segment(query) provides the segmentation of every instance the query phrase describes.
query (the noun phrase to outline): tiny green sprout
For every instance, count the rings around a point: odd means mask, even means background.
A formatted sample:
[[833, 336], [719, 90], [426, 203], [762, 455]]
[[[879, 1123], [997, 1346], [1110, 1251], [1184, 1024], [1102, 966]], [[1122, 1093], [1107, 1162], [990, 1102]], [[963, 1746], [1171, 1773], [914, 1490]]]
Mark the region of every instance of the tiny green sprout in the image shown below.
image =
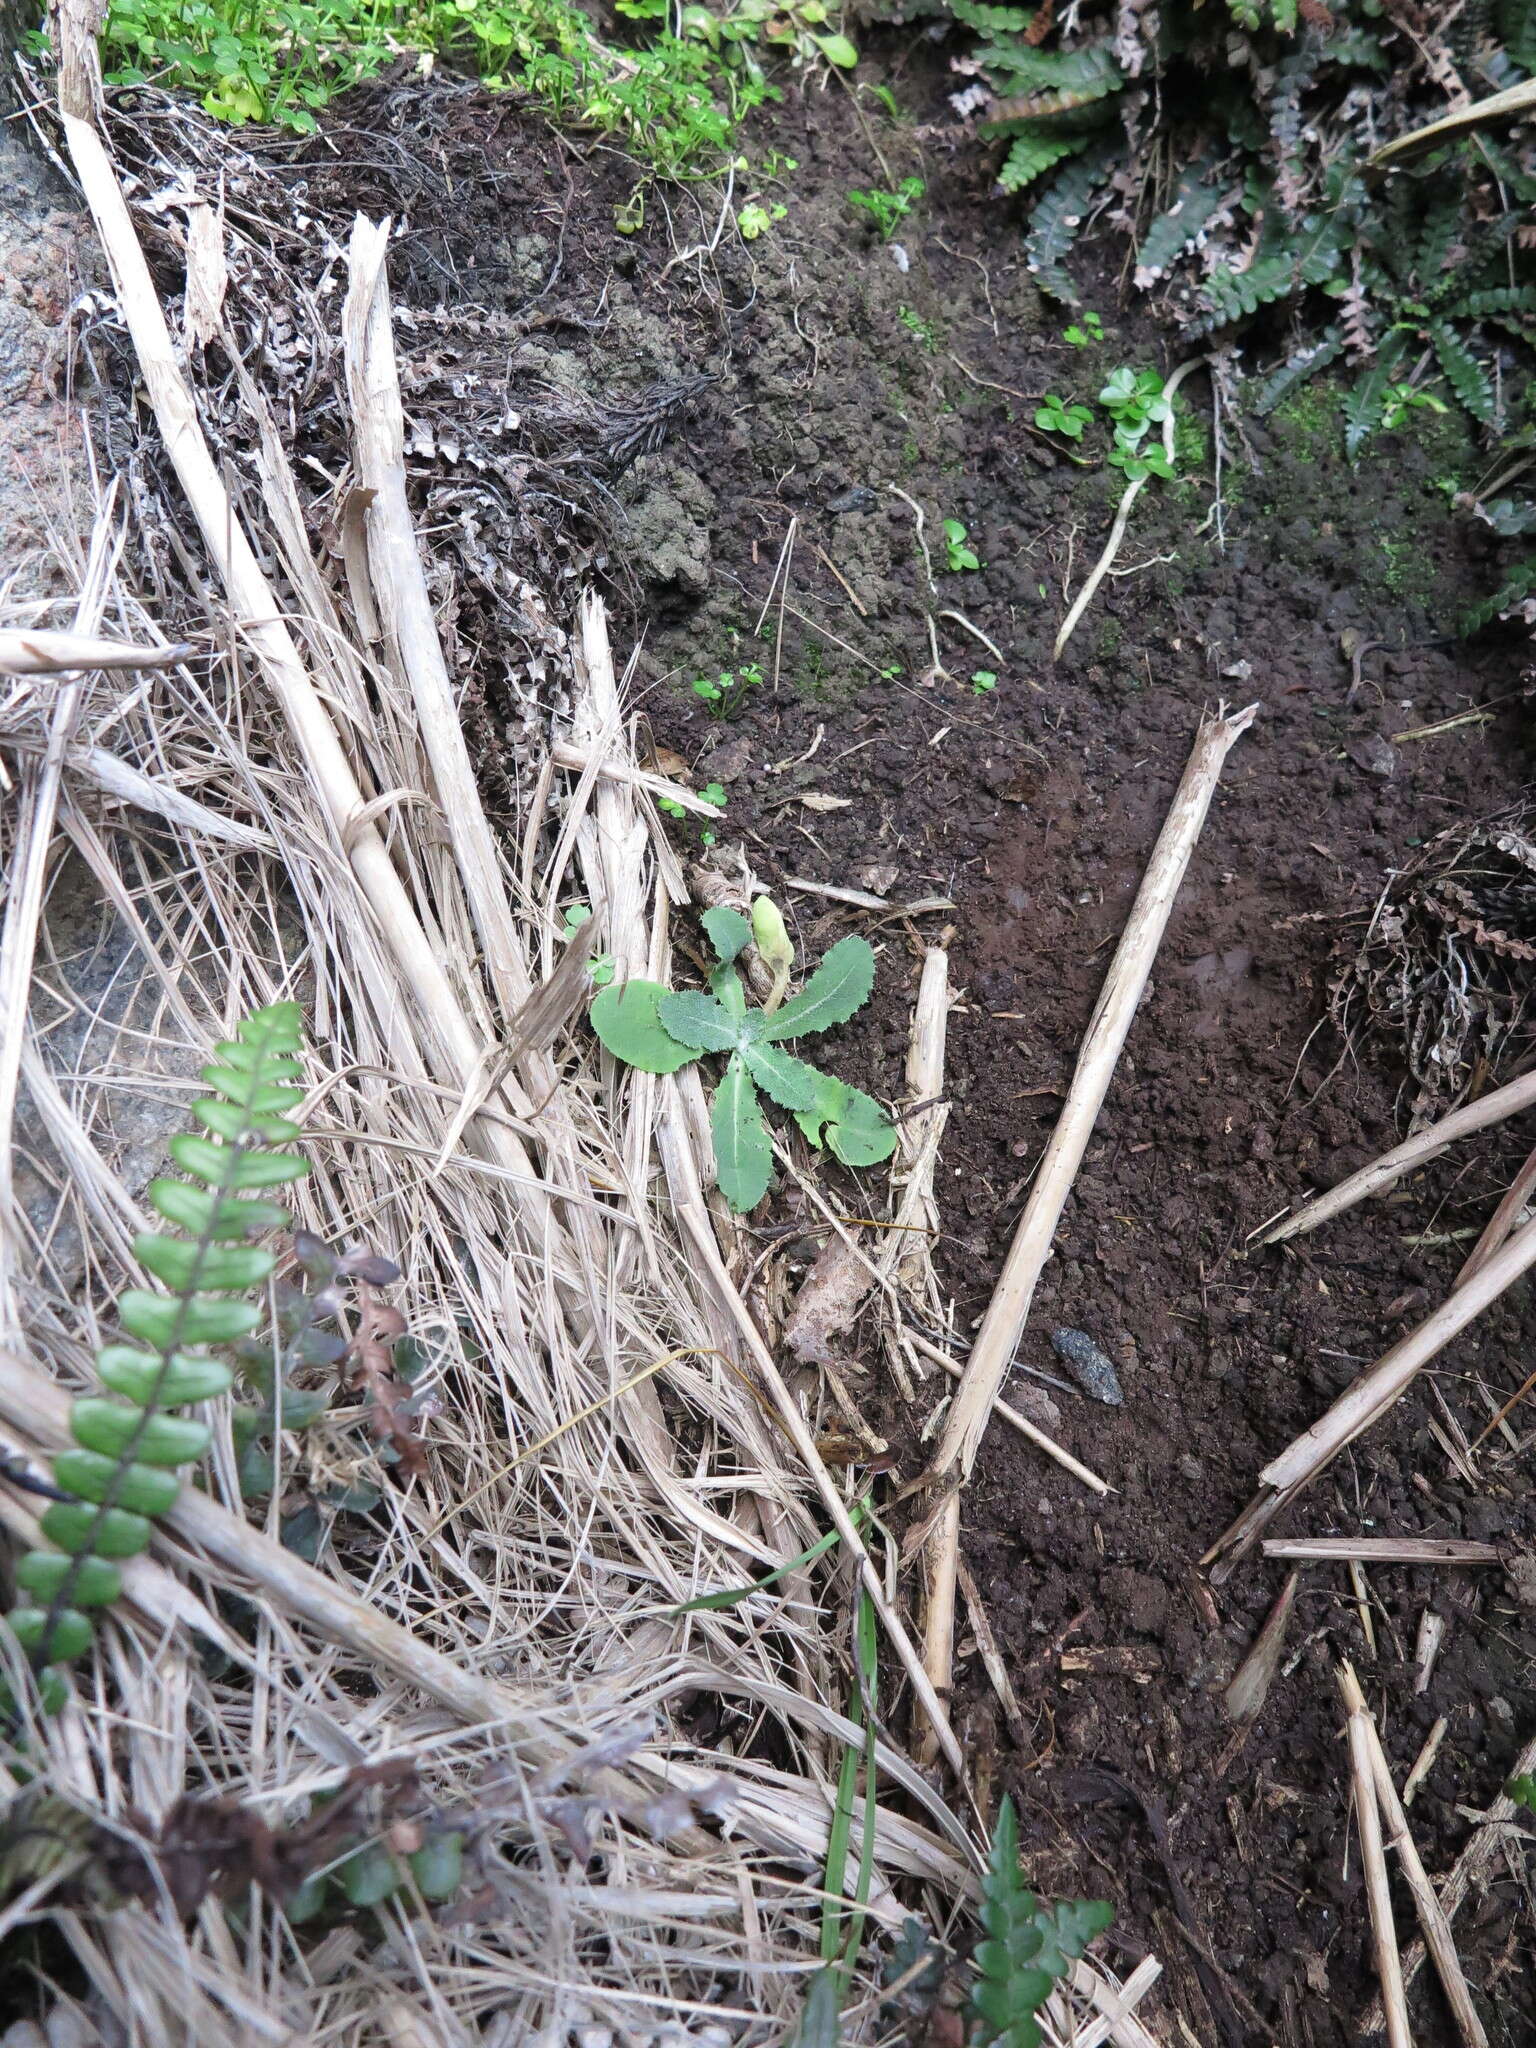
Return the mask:
[[930, 353], [936, 352], [938, 345], [937, 333], [932, 321], [926, 319], [909, 306], [903, 305], [898, 308], [898, 317], [902, 323], [917, 339], [925, 350]]
[[873, 84], [869, 89], [893, 121], [899, 120], [901, 116], [901, 109], [893, 91], [885, 84]]
[[997, 684], [998, 678], [995, 672], [984, 670], [978, 670], [971, 675], [972, 693], [978, 696], [994, 690]]
[[[592, 918], [592, 910], [584, 902], [568, 906], [563, 915], [563, 938], [570, 940]], [[597, 988], [605, 987], [614, 979], [615, 965], [611, 954], [604, 953], [593, 956], [587, 965], [593, 986]]]
[[881, 189], [849, 191], [848, 203], [857, 210], [867, 215], [878, 232], [882, 242], [889, 242], [902, 222], [925, 191], [925, 183], [920, 177], [908, 176], [894, 191]]
[[898, 679], [904, 674], [900, 664], [891, 664], [879, 670], [879, 679], [883, 681], [889, 681]]
[[742, 239], [749, 242], [754, 241], [767, 232], [772, 224], [785, 218], [788, 210], [784, 204], [776, 202], [767, 207], [756, 201], [742, 205], [737, 214], [737, 226]]
[[726, 789], [717, 781], [711, 781], [698, 792], [704, 801], [722, 809], [726, 806], [728, 800]]
[[692, 690], [710, 709], [713, 716], [726, 719], [740, 709], [748, 690], [760, 686], [763, 680], [763, 671], [758, 663], [747, 663], [731, 671], [723, 671], [714, 677], [696, 677], [690, 686]]
[[1440, 415], [1446, 415], [1450, 409], [1437, 395], [1404, 382], [1389, 385], [1386, 392], [1382, 420], [1383, 430], [1391, 431], [1398, 427], [1412, 410], [1421, 409]]
[[657, 806], [663, 813], [674, 818], [682, 819], [687, 815], [684, 806], [675, 799], [662, 796], [657, 798]]
[[1047, 394], [1042, 404], [1034, 413], [1035, 424], [1045, 430], [1059, 433], [1074, 441], [1081, 440], [1085, 429], [1093, 420], [1091, 408], [1081, 404], [1068, 404], [1056, 394]]
[[951, 573], [978, 571], [982, 567], [979, 558], [967, 543], [967, 529], [960, 521], [947, 517], [942, 524], [947, 556], [946, 566]]
[[1104, 340], [1104, 330], [1100, 316], [1095, 312], [1087, 310], [1082, 317], [1081, 323], [1069, 326], [1064, 330], [1063, 340], [1073, 347], [1084, 348]]

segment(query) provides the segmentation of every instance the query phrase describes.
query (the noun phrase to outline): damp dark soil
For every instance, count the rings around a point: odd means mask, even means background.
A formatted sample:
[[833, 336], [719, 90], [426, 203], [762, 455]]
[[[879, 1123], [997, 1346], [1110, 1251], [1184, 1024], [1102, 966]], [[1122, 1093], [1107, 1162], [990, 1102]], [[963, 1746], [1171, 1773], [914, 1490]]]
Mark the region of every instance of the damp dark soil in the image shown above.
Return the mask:
[[[1532, 1623], [1504, 1574], [1375, 1568], [1368, 1589], [1372, 1648], [1344, 1566], [1306, 1567], [1282, 1671], [1245, 1743], [1234, 1744], [1221, 1693], [1284, 1581], [1285, 1567], [1254, 1559], [1212, 1593], [1195, 1562], [1253, 1493], [1258, 1473], [1452, 1278], [1523, 1152], [1509, 1133], [1470, 1143], [1397, 1192], [1283, 1253], [1245, 1249], [1257, 1225], [1402, 1135], [1402, 1048], [1337, 1040], [1325, 1021], [1329, 980], [1392, 870], [1435, 833], [1516, 799], [1530, 771], [1518, 643], [1456, 638], [1457, 611], [1492, 585], [1485, 545], [1446, 505], [1480, 460], [1458, 420], [1423, 412], [1349, 468], [1334, 395], [1320, 387], [1262, 426], [1191, 378], [1179, 480], [1143, 492], [1118, 563], [1059, 663], [1049, 655], [1067, 601], [1102, 546], [1121, 478], [1071, 462], [1031, 424], [1044, 393], [1090, 399], [1111, 367], [1178, 361], [1189, 346], [1120, 300], [1118, 250], [1084, 259], [1103, 343], [1069, 345], [1067, 312], [1039, 298], [976, 141], [956, 132], [938, 87], [897, 85], [918, 107], [904, 122], [836, 87], [763, 114], [752, 147], [775, 171], [723, 193], [646, 187], [614, 152], [557, 136], [516, 104], [445, 84], [366, 95], [301, 163], [308, 206], [337, 223], [356, 205], [400, 218], [392, 262], [418, 500], [461, 566], [445, 615], [492, 796], [513, 823], [536, 656], [486, 644], [474, 589], [523, 574], [557, 596], [597, 571], [654, 740], [729, 799], [720, 832], [785, 906], [806, 957], [851, 927], [883, 944], [877, 998], [832, 1048], [840, 1072], [897, 1101], [921, 948], [947, 942], [954, 963], [938, 1259], [961, 1341], [985, 1309], [1124, 917], [1204, 707], [1258, 699], [1259, 718], [1232, 756], [1039, 1292], [1010, 1392], [1113, 1486], [1102, 1501], [995, 1425], [964, 1503], [964, 1549], [1032, 1731], [1027, 1751], [1010, 1741], [971, 1637], [962, 1642], [954, 1710], [985, 1801], [1015, 1792], [1032, 1876], [1044, 1892], [1111, 1897], [1115, 1961], [1163, 1957], [1162, 2039], [1325, 2048], [1356, 2038], [1375, 1986], [1332, 1666], [1357, 1660], [1400, 1782], [1438, 1721], [1446, 1728], [1411, 1817], [1428, 1868], [1448, 1870], [1532, 1729]], [[1515, 1288], [1274, 1532], [1531, 1539], [1524, 1418], [1462, 1457], [1529, 1368], [1536, 1304]], [[1525, 1892], [1504, 1859], [1458, 1919], [1458, 1941], [1495, 2041], [1536, 2039]], [[1062, 1374], [1049, 1331], [1085, 1331], [1116, 1363], [1125, 1405], [1110, 1409], [1023, 1373]], [[930, 1382], [913, 1414], [876, 1374], [873, 1340], [861, 1352], [902, 1474], [918, 1472]], [[916, 173], [926, 195], [883, 245], [846, 198]], [[841, 906], [801, 882], [953, 904], [915, 917]], [[1426, 1690], [1415, 1692], [1414, 1643], [1427, 1606], [1445, 1616], [1445, 1644]], [[1423, 2043], [1452, 2038], [1431, 1984], [1413, 1994]], [[943, 521], [959, 521], [979, 567], [950, 568]], [[771, 218], [751, 242], [735, 225], [750, 202]], [[472, 458], [481, 499], [451, 481]], [[790, 1239], [793, 1279], [816, 1247]], [[723, 687], [728, 717], [693, 689]]]

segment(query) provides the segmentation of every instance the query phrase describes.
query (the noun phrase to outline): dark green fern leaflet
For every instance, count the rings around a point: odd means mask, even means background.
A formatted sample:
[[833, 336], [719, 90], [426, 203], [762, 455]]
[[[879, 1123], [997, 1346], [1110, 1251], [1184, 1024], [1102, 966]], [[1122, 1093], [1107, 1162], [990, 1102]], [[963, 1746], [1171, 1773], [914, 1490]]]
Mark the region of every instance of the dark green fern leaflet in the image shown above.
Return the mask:
[[301, 1020], [297, 1004], [284, 1002], [248, 1015], [200, 1075], [210, 1093], [192, 1106], [201, 1129], [171, 1140], [171, 1157], [189, 1179], [156, 1179], [149, 1200], [171, 1231], [138, 1237], [135, 1255], [166, 1291], [128, 1288], [118, 1301], [118, 1319], [131, 1342], [109, 1342], [97, 1356], [99, 1376], [115, 1399], [92, 1396], [75, 1400], [70, 1420], [74, 1446], [53, 1459], [54, 1482], [74, 1499], [53, 1502], [40, 1521], [52, 1549], [30, 1551], [17, 1563], [16, 1580], [26, 1599], [8, 1617], [12, 1630], [38, 1670], [79, 1657], [92, 1642], [92, 1610], [111, 1604], [121, 1591], [117, 1561], [145, 1550], [154, 1517], [167, 1513], [180, 1493], [177, 1469], [203, 1456], [211, 1435], [206, 1423], [171, 1411], [216, 1398], [231, 1389], [232, 1373], [206, 1347], [233, 1345], [252, 1330], [261, 1312], [248, 1297], [271, 1277], [275, 1256], [249, 1241], [287, 1224], [287, 1213], [261, 1192], [297, 1180], [309, 1170], [302, 1158], [270, 1148], [300, 1135], [287, 1113], [297, 1106]]
[[1091, 1940], [1110, 1924], [1112, 1909], [1104, 1902], [1063, 1902], [1053, 1907], [1042, 1906], [1025, 1884], [1019, 1867], [1017, 1825], [1011, 1799], [1003, 1797], [982, 1886], [981, 1917], [985, 1936], [974, 1955], [978, 1976], [970, 1997], [977, 2024], [973, 2040], [978, 2048], [1038, 2048], [1041, 2037], [1035, 2014]]

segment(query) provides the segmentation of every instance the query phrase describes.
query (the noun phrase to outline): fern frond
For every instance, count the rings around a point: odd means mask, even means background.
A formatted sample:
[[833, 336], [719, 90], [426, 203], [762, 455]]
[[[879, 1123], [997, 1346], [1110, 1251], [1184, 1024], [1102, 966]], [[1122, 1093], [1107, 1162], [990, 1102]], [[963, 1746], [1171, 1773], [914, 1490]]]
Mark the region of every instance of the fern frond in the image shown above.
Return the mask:
[[1386, 336], [1373, 363], [1356, 383], [1346, 398], [1344, 409], [1346, 454], [1352, 462], [1366, 440], [1382, 424], [1393, 374], [1407, 349], [1408, 335], [1398, 328]]
[[91, 1610], [112, 1603], [121, 1589], [114, 1560], [134, 1556], [148, 1546], [152, 1517], [166, 1513], [180, 1492], [175, 1469], [202, 1456], [210, 1439], [208, 1425], [167, 1411], [228, 1392], [232, 1373], [202, 1347], [234, 1344], [253, 1328], [260, 1311], [250, 1302], [230, 1298], [260, 1288], [273, 1272], [274, 1256], [247, 1241], [286, 1222], [286, 1212], [255, 1192], [297, 1180], [309, 1171], [301, 1157], [266, 1149], [299, 1135], [288, 1114], [302, 1100], [297, 1057], [302, 1042], [299, 1006], [281, 1002], [248, 1015], [200, 1076], [210, 1092], [192, 1107], [208, 1136], [187, 1132], [171, 1141], [170, 1152], [190, 1180], [156, 1179], [147, 1191], [153, 1208], [179, 1235], [147, 1233], [135, 1240], [136, 1257], [169, 1291], [127, 1289], [119, 1301], [119, 1320], [138, 1344], [109, 1343], [97, 1357], [101, 1379], [121, 1400], [82, 1396], [73, 1403], [70, 1428], [76, 1447], [54, 1458], [54, 1479], [67, 1496], [50, 1504], [39, 1525], [55, 1550], [32, 1550], [17, 1563], [16, 1579], [27, 1599], [8, 1616], [12, 1631], [39, 1671], [82, 1656], [92, 1641]]
[[949, 11], [957, 21], [988, 37], [1025, 34], [1034, 19], [1034, 10], [1010, 6], [982, 4], [982, 0], [949, 0]]
[[1045, 51], [1012, 41], [985, 46], [977, 52], [978, 61], [990, 72], [1007, 73], [1009, 89], [1024, 97], [1001, 102], [992, 117], [997, 120], [1025, 120], [1038, 117], [1034, 101], [1053, 113], [1067, 105], [1084, 106], [1119, 91], [1126, 81], [1108, 44], [1096, 44], [1069, 51]]
[[1480, 424], [1492, 427], [1496, 422], [1497, 403], [1492, 379], [1486, 367], [1447, 321], [1435, 321], [1428, 330], [1431, 343], [1440, 366], [1462, 406]]
[[1067, 157], [1078, 153], [1087, 146], [1088, 136], [1024, 134], [1013, 138], [998, 177], [998, 184], [1004, 192], [1012, 194], [1022, 189]]
[[978, 1978], [971, 2001], [978, 2021], [977, 2048], [1037, 2048], [1041, 2038], [1036, 2014], [1057, 1983], [1067, 1976], [1071, 1965], [1112, 1919], [1111, 1907], [1101, 1902], [1064, 1902], [1053, 1908], [1042, 1906], [1024, 1884], [1019, 1866], [1017, 1824], [1011, 1799], [1006, 1796], [1001, 1803], [986, 1870], [982, 1879], [981, 1919], [985, 1935], [975, 1954]]
[[1510, 567], [1495, 594], [1471, 606], [1463, 616], [1460, 630], [1467, 635], [1480, 631], [1536, 593], [1536, 557], [1529, 557]]
[[1097, 191], [1108, 179], [1121, 150], [1120, 138], [1103, 138], [1065, 168], [1033, 208], [1025, 241], [1026, 260], [1041, 289], [1068, 304], [1079, 304], [1079, 295], [1063, 263], [1082, 226]]
[[1536, 316], [1536, 285], [1484, 289], [1471, 292], [1447, 310], [1447, 317], [1471, 319], [1495, 319], [1522, 314]]
[[1195, 239], [1224, 202], [1226, 194], [1220, 187], [1206, 182], [1219, 160], [1208, 155], [1189, 167], [1179, 180], [1172, 205], [1150, 224], [1137, 249], [1136, 288], [1144, 289], [1157, 280]]
[[1267, 416], [1288, 396], [1321, 371], [1339, 359], [1344, 349], [1344, 339], [1338, 327], [1330, 327], [1319, 341], [1294, 352], [1262, 385], [1255, 403], [1255, 410], [1259, 416]]

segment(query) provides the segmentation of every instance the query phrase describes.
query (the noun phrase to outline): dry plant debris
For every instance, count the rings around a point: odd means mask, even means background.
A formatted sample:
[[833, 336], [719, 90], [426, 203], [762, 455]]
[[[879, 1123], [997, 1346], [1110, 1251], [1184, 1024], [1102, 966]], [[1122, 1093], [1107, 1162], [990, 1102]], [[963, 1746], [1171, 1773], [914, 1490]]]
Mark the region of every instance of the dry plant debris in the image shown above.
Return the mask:
[[[15, 743], [4, 855], [14, 877], [73, 863], [71, 888], [12, 890], [4, 937], [5, 974], [34, 992], [4, 1012], [4, 1141], [38, 1165], [4, 1197], [0, 1406], [26, 1457], [64, 1440], [70, 1390], [89, 1386], [89, 1331], [130, 1274], [154, 1123], [131, 1143], [123, 1077], [142, 1075], [169, 1128], [204, 1051], [242, 1011], [297, 997], [310, 1020], [301, 1224], [324, 1245], [384, 1247], [408, 1272], [405, 1306], [422, 1373], [407, 1457], [367, 1471], [376, 1503], [327, 1513], [315, 1564], [283, 1546], [286, 1516], [339, 1474], [328, 1423], [277, 1438], [266, 1528], [249, 1522], [233, 1443], [217, 1431], [206, 1491], [186, 1490], [59, 1713], [27, 1720], [26, 1761], [39, 1792], [121, 1835], [142, 1901], [123, 1915], [82, 1904], [57, 1870], [32, 1877], [23, 1911], [51, 1921], [103, 2023], [208, 2048], [313, 2036], [360, 2045], [381, 2025], [446, 2041], [563, 2039], [587, 2028], [716, 2040], [762, 2021], [786, 2030], [817, 1964], [840, 1760], [856, 1748], [867, 1775], [845, 1848], [859, 1916], [896, 1931], [916, 1901], [942, 1926], [974, 1889], [977, 1842], [887, 1738], [826, 1704], [847, 1692], [848, 1552], [900, 1653], [900, 1619], [723, 1263], [704, 1198], [713, 1165], [695, 1083], [616, 1068], [585, 1033], [525, 1028], [573, 897], [590, 907], [622, 969], [666, 979], [682, 878], [641, 790], [598, 606], [567, 626], [540, 592], [552, 555], [524, 542], [540, 479], [526, 472], [413, 505], [416, 531], [461, 499], [423, 572], [436, 620], [424, 619], [383, 509], [401, 442], [381, 375], [381, 252], [360, 230], [345, 356], [339, 244], [297, 227], [283, 182], [249, 152], [169, 102], [109, 140], [134, 156], [133, 209], [94, 124], [88, 48], [66, 17], [65, 142], [111, 252], [118, 297], [88, 315], [107, 390], [97, 427], [122, 495], [105, 492], [75, 611], [28, 623], [158, 653], [127, 690], [108, 667], [78, 671], [38, 749]], [[391, 1857], [417, 1854], [426, 1816], [463, 1817], [465, 1878], [452, 1899], [359, 1889], [350, 1966], [312, 1973], [281, 1915], [322, 1854], [346, 1850], [366, 1811]], [[492, 646], [526, 713], [517, 869], [489, 829], [463, 743], [434, 720], [442, 685]], [[1145, 1964], [1123, 1989], [1082, 1960], [1039, 2016], [1046, 2040], [1151, 2041], [1130, 2010], [1157, 1973]], [[347, 1366], [395, 1443], [392, 1312], [367, 1299]], [[213, 245], [201, 209], [216, 211], [224, 286], [199, 295], [179, 353], [162, 317], [166, 282]], [[108, 791], [68, 742], [107, 736], [130, 775], [182, 793], [179, 810]], [[699, 1607], [696, 1595], [796, 1560], [787, 1600]], [[299, 413], [329, 434], [342, 486], [295, 466], [286, 437]], [[848, 2039], [883, 2027], [872, 1959], [850, 1967]], [[555, 719], [585, 757], [580, 772], [542, 771]], [[226, 1919], [203, 1895], [251, 1876], [242, 1919]], [[31, 1511], [4, 1492], [3, 1519], [27, 1541]], [[141, 374], [155, 413], [123, 403]]]

